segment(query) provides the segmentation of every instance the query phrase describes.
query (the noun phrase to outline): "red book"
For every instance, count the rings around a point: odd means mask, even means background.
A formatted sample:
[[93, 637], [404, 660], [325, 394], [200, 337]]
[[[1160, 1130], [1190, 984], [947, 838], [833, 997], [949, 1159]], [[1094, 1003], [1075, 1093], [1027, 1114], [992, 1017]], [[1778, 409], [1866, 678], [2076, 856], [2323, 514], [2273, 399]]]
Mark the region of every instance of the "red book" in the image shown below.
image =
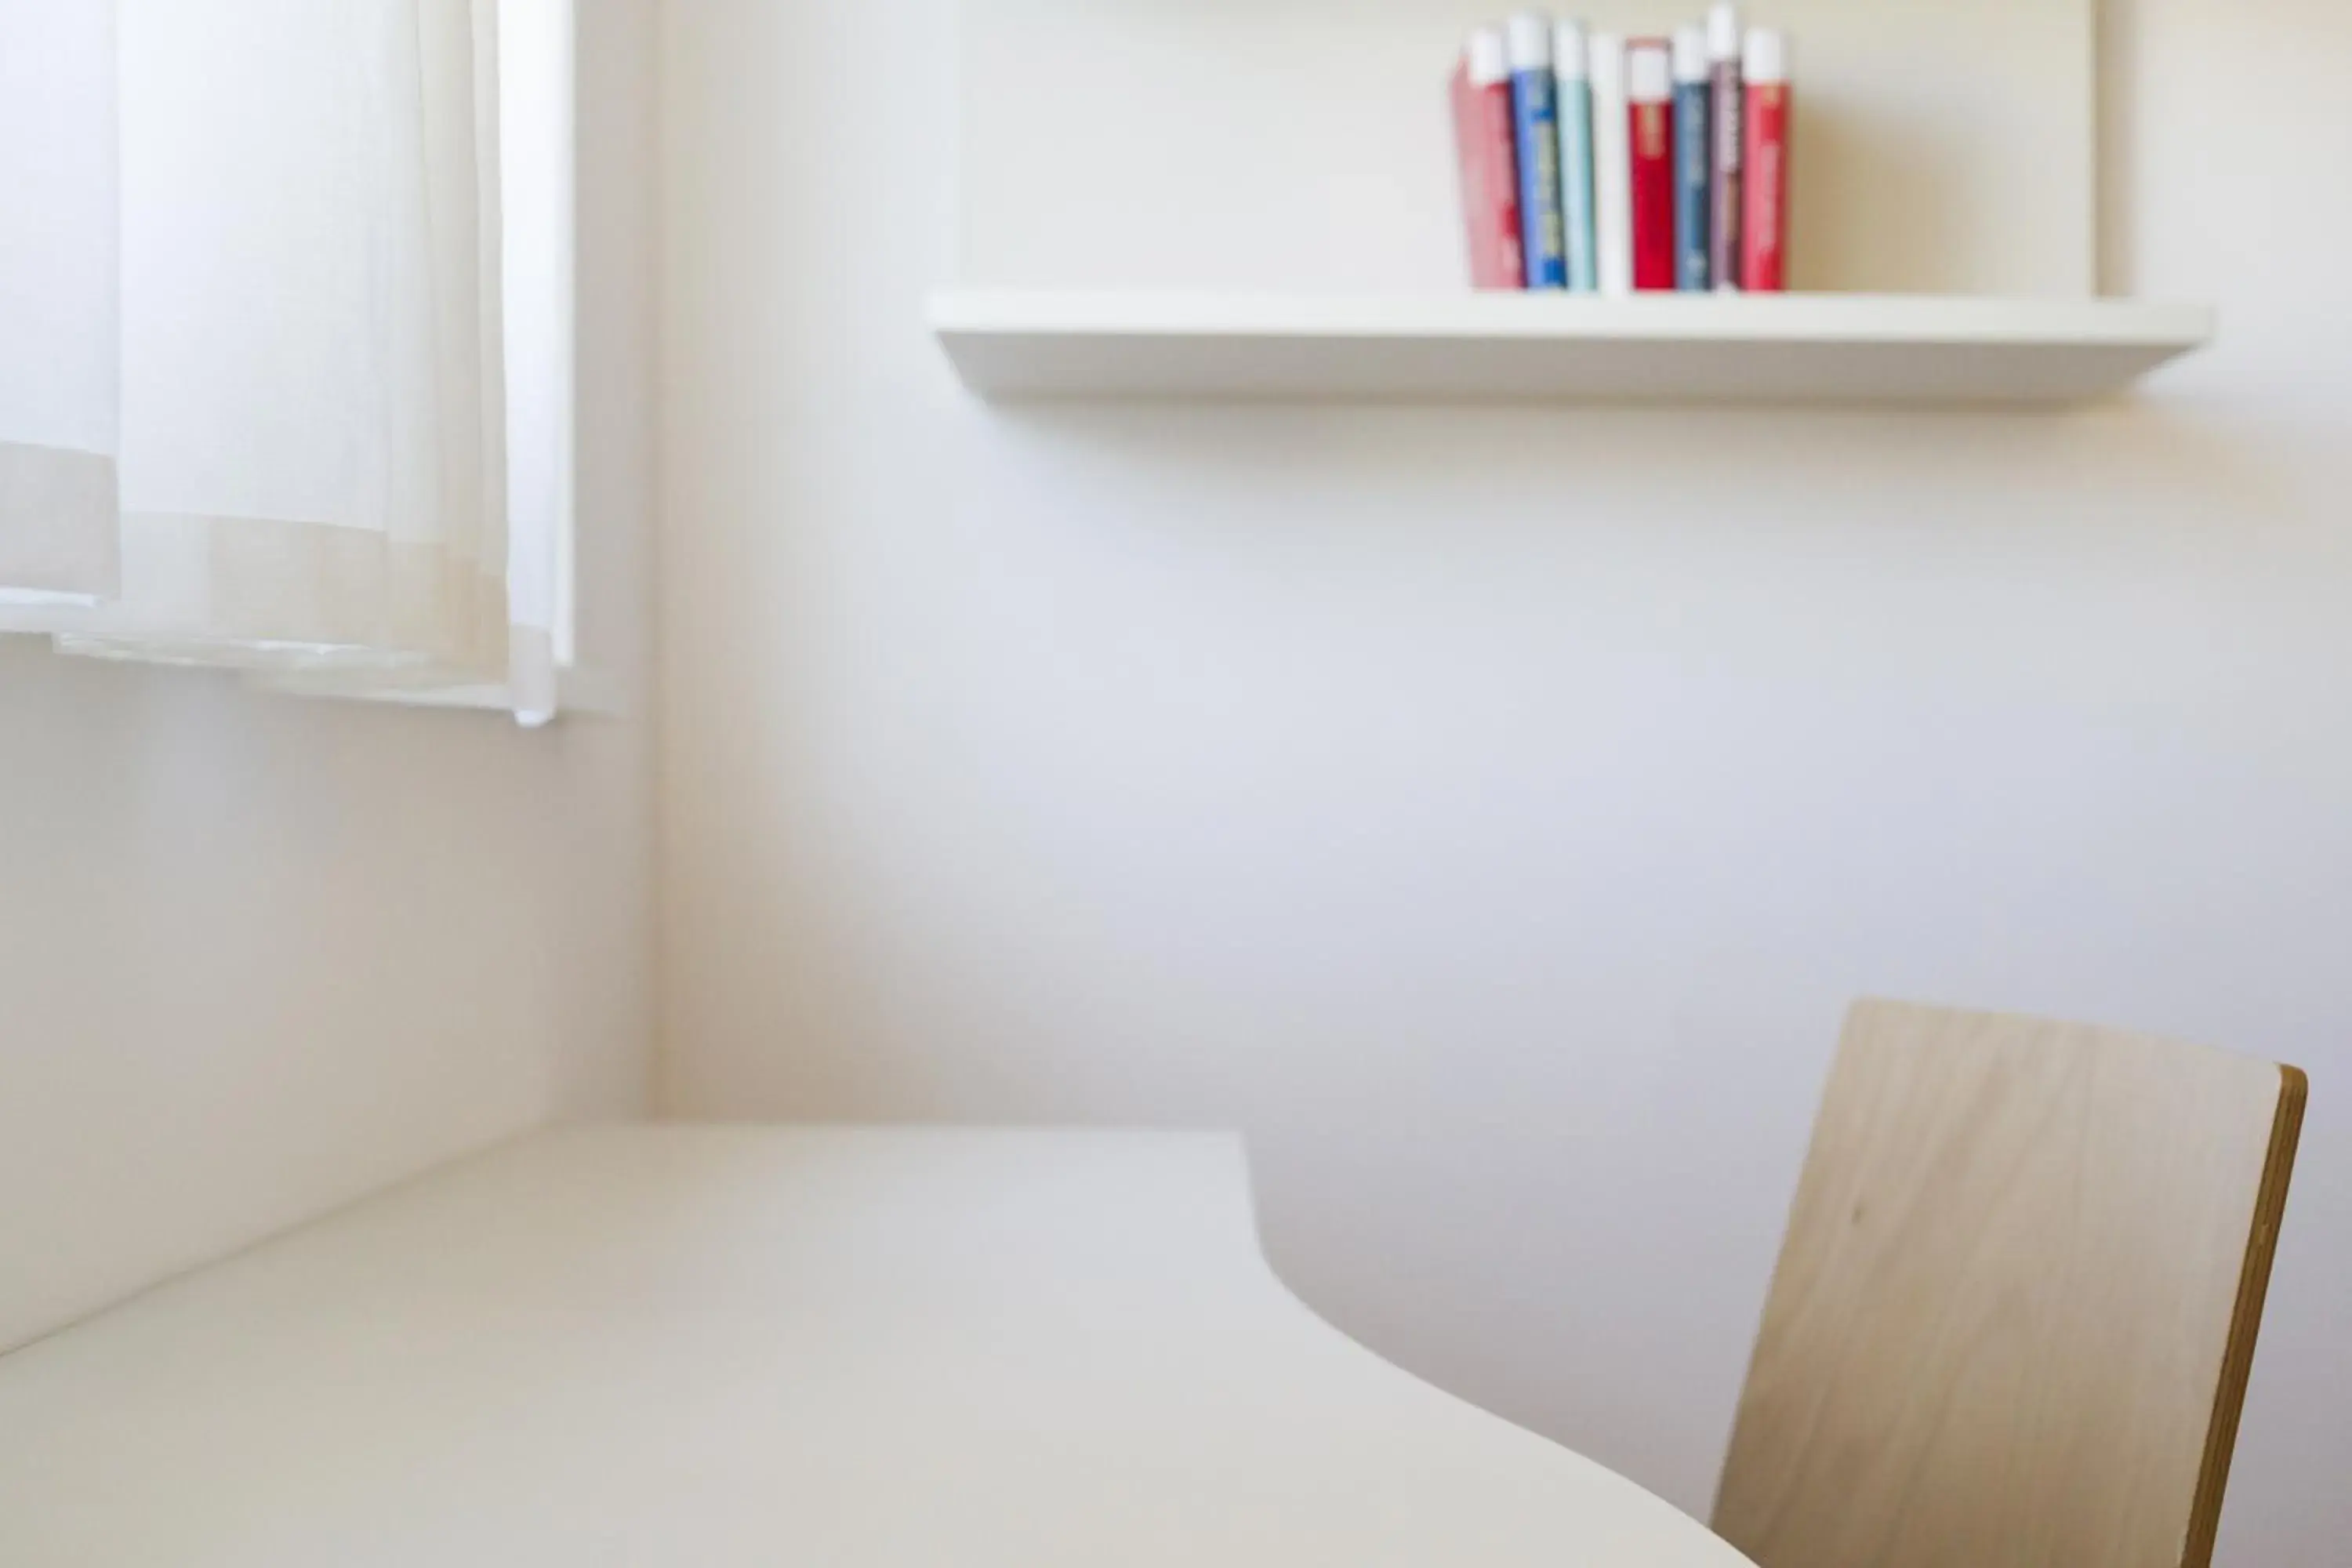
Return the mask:
[[1632, 213], [1635, 289], [1644, 291], [1672, 291], [1677, 289], [1675, 189], [1672, 47], [1666, 39], [1642, 39], [1628, 45], [1627, 76], [1630, 123]]
[[1748, 185], [1743, 246], [1744, 287], [1754, 292], [1786, 291], [1790, 184], [1790, 93], [1786, 42], [1780, 33], [1759, 30], [1750, 32], [1746, 44], [1747, 112], [1745, 161]]
[[1514, 115], [1507, 47], [1500, 32], [1484, 31], [1475, 35], [1453, 79], [1453, 100], [1461, 171], [1461, 183], [1473, 282], [1479, 289], [1518, 290], [1528, 288]]

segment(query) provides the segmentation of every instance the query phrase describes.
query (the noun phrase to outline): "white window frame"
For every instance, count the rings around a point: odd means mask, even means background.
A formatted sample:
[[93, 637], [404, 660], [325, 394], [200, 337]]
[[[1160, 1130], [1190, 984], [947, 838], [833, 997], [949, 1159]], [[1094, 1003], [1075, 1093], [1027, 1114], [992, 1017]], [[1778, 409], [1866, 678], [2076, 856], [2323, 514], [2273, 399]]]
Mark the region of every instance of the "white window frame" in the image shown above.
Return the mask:
[[[551, 626], [559, 668], [568, 673], [578, 668], [576, 499], [577, 312], [576, 0], [499, 0], [500, 157], [509, 517], [551, 526], [516, 526], [509, 578], [530, 595], [552, 576], [553, 602], [517, 604], [517, 621]], [[552, 563], [539, 553], [552, 548]]]

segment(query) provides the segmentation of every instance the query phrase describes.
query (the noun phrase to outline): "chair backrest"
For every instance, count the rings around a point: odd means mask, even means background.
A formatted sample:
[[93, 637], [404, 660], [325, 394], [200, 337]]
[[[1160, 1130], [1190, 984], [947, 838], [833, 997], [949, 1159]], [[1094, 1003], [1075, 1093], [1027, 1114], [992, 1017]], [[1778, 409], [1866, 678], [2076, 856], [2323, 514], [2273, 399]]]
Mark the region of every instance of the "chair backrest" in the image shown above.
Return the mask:
[[1763, 1568], [2207, 1568], [2307, 1090], [2296, 1070], [2116, 1031], [1867, 1002], [1851, 1016], [1804, 1168], [1718, 1492], [1715, 1528]]

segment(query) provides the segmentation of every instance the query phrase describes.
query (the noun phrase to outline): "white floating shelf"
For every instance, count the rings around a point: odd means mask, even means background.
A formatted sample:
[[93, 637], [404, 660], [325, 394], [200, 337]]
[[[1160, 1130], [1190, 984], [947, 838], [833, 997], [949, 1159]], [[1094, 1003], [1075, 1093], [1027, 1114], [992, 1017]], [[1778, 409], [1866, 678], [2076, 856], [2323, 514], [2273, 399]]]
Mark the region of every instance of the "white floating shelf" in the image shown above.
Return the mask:
[[962, 289], [933, 296], [931, 326], [966, 384], [987, 397], [1979, 405], [2080, 404], [2119, 394], [2150, 371], [2210, 342], [2217, 316], [2207, 307], [2096, 300], [2080, 301], [1900, 296], [1591, 297], [1508, 295], [1289, 296], [1195, 292]]

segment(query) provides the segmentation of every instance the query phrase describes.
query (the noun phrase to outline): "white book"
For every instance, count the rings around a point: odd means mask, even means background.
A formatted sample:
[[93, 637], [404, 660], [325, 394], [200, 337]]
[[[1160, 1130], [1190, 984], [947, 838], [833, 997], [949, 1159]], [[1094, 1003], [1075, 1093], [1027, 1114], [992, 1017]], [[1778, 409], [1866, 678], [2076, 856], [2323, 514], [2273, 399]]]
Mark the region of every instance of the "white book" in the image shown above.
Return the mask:
[[1598, 34], [1591, 38], [1589, 65], [1592, 94], [1593, 153], [1599, 283], [1603, 295], [1628, 296], [1633, 292], [1634, 275], [1631, 178], [1631, 149], [1626, 40], [1622, 35]]

